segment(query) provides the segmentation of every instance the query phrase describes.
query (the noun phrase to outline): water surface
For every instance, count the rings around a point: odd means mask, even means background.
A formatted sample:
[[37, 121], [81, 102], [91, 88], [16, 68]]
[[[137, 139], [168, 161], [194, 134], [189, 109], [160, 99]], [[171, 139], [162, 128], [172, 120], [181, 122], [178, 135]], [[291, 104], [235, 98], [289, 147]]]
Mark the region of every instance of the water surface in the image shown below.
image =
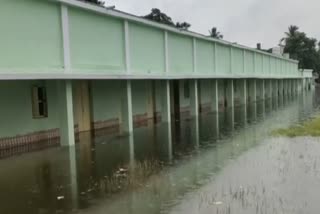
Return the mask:
[[168, 124], [160, 124], [137, 128], [131, 137], [101, 134], [92, 138], [90, 133], [81, 133], [79, 142], [75, 148], [55, 148], [0, 160], [0, 213], [20, 214], [49, 213], [85, 213], [98, 214], [102, 213], [145, 214], [169, 213], [173, 214], [216, 213], [318, 213], [320, 193], [320, 138], [303, 137], [295, 138], [276, 138], [269, 135], [272, 130], [298, 124], [317, 115], [319, 102], [312, 92], [300, 96], [261, 101], [246, 107], [236, 107], [233, 114], [231, 110], [214, 114], [201, 114], [198, 121], [191, 119], [172, 123], [172, 136], [168, 135]]

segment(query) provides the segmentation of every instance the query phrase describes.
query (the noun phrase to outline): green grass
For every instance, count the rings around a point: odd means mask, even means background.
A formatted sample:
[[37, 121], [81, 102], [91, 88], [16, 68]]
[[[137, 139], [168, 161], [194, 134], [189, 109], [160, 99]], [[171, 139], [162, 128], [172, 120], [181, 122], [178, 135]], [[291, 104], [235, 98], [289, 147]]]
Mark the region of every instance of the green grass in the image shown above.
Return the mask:
[[304, 122], [303, 124], [299, 125], [292, 126], [286, 129], [282, 129], [274, 130], [272, 133], [273, 136], [285, 136], [289, 137], [308, 136], [313, 136], [315, 137], [320, 136], [320, 116], [309, 121]]

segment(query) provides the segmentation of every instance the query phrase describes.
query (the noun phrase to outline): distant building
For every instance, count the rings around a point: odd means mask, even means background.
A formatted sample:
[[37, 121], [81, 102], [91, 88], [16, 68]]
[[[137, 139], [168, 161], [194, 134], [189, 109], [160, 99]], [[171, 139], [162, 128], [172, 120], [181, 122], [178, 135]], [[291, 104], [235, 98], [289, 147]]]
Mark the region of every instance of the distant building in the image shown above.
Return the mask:
[[284, 53], [284, 46], [280, 45], [280, 46], [273, 47], [272, 49], [272, 53], [277, 55], [281, 55], [281, 57]]

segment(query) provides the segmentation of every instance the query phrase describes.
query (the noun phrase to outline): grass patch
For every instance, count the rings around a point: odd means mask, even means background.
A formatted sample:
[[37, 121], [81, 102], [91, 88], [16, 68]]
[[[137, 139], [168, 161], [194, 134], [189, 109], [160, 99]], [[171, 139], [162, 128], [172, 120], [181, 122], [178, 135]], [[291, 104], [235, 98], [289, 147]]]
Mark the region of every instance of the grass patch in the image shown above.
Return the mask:
[[315, 137], [320, 136], [320, 117], [318, 117], [311, 120], [307, 121], [300, 125], [291, 126], [291, 127], [284, 129], [278, 129], [273, 131], [271, 135], [278, 136], [296, 137], [301, 136], [313, 136]]

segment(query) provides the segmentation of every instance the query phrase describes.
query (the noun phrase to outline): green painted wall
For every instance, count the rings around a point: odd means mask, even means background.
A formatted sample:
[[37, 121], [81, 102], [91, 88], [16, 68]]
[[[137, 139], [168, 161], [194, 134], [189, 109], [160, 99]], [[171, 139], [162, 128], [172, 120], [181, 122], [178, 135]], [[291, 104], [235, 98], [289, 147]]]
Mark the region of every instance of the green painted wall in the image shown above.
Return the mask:
[[120, 73], [125, 71], [125, 55], [123, 21], [109, 17], [107, 17], [77, 9], [70, 8], [69, 13], [70, 36], [71, 56], [71, 60], [72, 68], [80, 72], [83, 70], [93, 72]]
[[98, 121], [102, 121], [117, 118], [119, 117], [121, 109], [121, 90], [120, 92], [121, 85], [121, 81], [111, 81], [101, 80], [97, 80], [95, 81], [91, 81], [91, 88], [92, 110], [92, 114], [94, 122]]
[[261, 54], [256, 54], [256, 73], [261, 74], [263, 74], [263, 55]]
[[197, 49], [196, 50], [197, 58], [196, 56], [197, 68], [197, 73], [206, 74], [213, 74], [214, 72], [215, 67], [214, 62], [214, 47], [213, 43], [208, 42], [199, 40], [195, 40], [197, 41], [196, 44]]
[[274, 75], [276, 74], [276, 59], [272, 57], [271, 58], [271, 74]]
[[202, 93], [198, 96], [200, 96], [200, 104], [207, 104], [212, 102], [213, 98], [211, 97], [213, 94], [211, 90], [212, 90], [212, 80], [199, 80], [200, 86], [200, 93]]
[[244, 73], [244, 65], [243, 56], [243, 52], [242, 50], [237, 48], [234, 48], [232, 49], [233, 53], [233, 73], [242, 74]]
[[[42, 130], [47, 130], [59, 127], [59, 115], [57, 94], [56, 81], [0, 81], [0, 99], [2, 100], [1, 104], [0, 119], [1, 117], [0, 130], [0, 138], [26, 134]], [[33, 119], [32, 112], [32, 106], [31, 91], [33, 85], [45, 85], [47, 88], [48, 116], [48, 118], [38, 119]]]
[[231, 69], [230, 62], [231, 61], [230, 54], [230, 47], [223, 45], [218, 44], [216, 45], [217, 51], [217, 73], [220, 74], [229, 74], [231, 73]]
[[[108, 120], [118, 118], [120, 114], [121, 110], [121, 97], [124, 95], [120, 92], [122, 91], [124, 86], [123, 81], [98, 80], [96, 80], [91, 82], [91, 89], [92, 109], [93, 119], [95, 122]], [[144, 114], [147, 112], [147, 92], [148, 88], [147, 85], [147, 81], [140, 80], [132, 81], [132, 107], [133, 115]]]
[[132, 99], [133, 115], [145, 114], [147, 111], [147, 91], [150, 90], [147, 84], [147, 81], [143, 80], [135, 80], [137, 81], [132, 81]]
[[254, 52], [250, 51], [246, 51], [245, 56], [246, 69], [245, 73], [249, 75], [255, 74], [254, 73], [254, 68], [255, 70], [254, 61]]
[[130, 29], [129, 33], [130, 37], [130, 47], [131, 65], [131, 69], [133, 73], [158, 74], [163, 74], [165, 71], [165, 57], [164, 32], [155, 28], [147, 27], [138, 24], [130, 23]]
[[[37, 0], [2, 0], [0, 11], [0, 22], [2, 39], [0, 43], [0, 71], [5, 73], [16, 72], [43, 72], [53, 74], [64, 71], [61, 14], [60, 5], [53, 1]], [[126, 70], [125, 55], [125, 38], [124, 19], [113, 17], [74, 7], [68, 5], [69, 17], [70, 47], [72, 72], [90, 74], [94, 73], [107, 74], [125, 74]], [[196, 39], [196, 64], [197, 74], [211, 75], [215, 72], [220, 75], [232, 75], [232, 69], [235, 74], [239, 72], [251, 75], [265, 74], [267, 68], [264, 64], [264, 59], [270, 57], [254, 50], [246, 50], [245, 61], [245, 71], [243, 71], [243, 49], [239, 47], [232, 47], [232, 54], [230, 45], [194, 37], [190, 35], [184, 35], [168, 30], [168, 51], [169, 73], [174, 74], [184, 75], [193, 73], [193, 39]], [[128, 32], [130, 67], [133, 75], [165, 75], [165, 33], [163, 29], [128, 20]], [[297, 63], [287, 61], [283, 59], [272, 57], [272, 74], [278, 76], [282, 75], [299, 76]], [[286, 64], [290, 64], [287, 69]]]
[[192, 73], [193, 71], [193, 42], [191, 38], [192, 37], [181, 36], [181, 35], [169, 33], [168, 35], [169, 57], [169, 69], [170, 73], [180, 73], [178, 74]]
[[266, 74], [270, 74], [270, 56], [263, 56], [263, 73]]
[[62, 71], [63, 64], [62, 49], [60, 9], [59, 5], [51, 2], [40, 0], [2, 0], [0, 10], [0, 27], [1, 31], [0, 50], [0, 70], [4, 70], [8, 69], [17, 72], [24, 72], [32, 70], [36, 70], [38, 72], [44, 72], [49, 69], [53, 69], [57, 71]]

